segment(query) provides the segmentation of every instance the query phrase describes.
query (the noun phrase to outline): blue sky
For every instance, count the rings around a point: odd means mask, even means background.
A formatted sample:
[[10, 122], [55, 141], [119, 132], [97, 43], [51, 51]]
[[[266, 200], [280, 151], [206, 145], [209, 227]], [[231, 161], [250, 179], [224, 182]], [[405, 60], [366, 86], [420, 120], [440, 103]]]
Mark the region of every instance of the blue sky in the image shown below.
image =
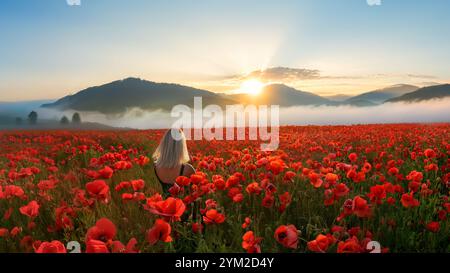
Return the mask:
[[[287, 73], [268, 76], [261, 74], [259, 80], [265, 83], [280, 81], [300, 89], [326, 95], [341, 93], [354, 94], [392, 84], [405, 83], [420, 85], [450, 82], [450, 15], [450, 0], [383, 0], [380, 6], [369, 6], [365, 0], [222, 1], [180, 0], [81, 0], [81, 6], [68, 6], [65, 0], [1, 0], [0, 8], [0, 101], [51, 98], [57, 98], [90, 86], [132, 76], [163, 82], [175, 82], [219, 92], [234, 90], [254, 71], [278, 67], [290, 68]], [[304, 70], [317, 72], [314, 77], [303, 75]]]

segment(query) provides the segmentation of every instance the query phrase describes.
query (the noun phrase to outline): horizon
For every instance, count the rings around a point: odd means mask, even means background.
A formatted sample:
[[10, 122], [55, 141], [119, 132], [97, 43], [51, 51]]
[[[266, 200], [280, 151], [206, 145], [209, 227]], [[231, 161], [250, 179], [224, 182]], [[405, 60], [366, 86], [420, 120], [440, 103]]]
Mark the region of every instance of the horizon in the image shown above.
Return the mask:
[[[121, 79], [114, 80], [110, 82], [101, 83], [86, 87], [76, 91], [65, 94], [60, 97], [54, 98], [43, 98], [27, 100], [10, 100], [12, 101], [4, 100], [0, 100], [0, 103], [5, 103], [38, 102], [56, 101], [63, 98], [67, 96], [71, 96], [76, 94], [87, 89], [101, 86], [113, 83], [118, 81], [122, 81], [130, 79], [138, 79], [144, 81], [160, 84], [170, 84], [179, 85], [187, 87], [194, 87], [174, 82], [160, 82], [142, 78], [131, 76]], [[330, 97], [338, 96], [345, 96], [352, 97], [371, 92], [378, 91], [394, 87], [401, 86], [409, 85], [411, 84], [400, 83], [382, 87], [377, 89], [361, 91], [361, 92], [349, 95], [348, 94], [318, 95], [331, 100]], [[306, 90], [300, 90], [294, 87], [284, 83], [280, 82], [275, 82], [271, 83], [263, 84], [262, 88], [272, 85], [284, 85], [293, 88], [297, 91], [310, 92], [308, 93], [317, 94]], [[201, 90], [219, 94], [229, 95], [236, 94], [250, 94], [243, 91], [239, 93], [239, 89], [231, 90], [237, 92], [215, 92], [211, 90], [201, 89]], [[420, 86], [416, 85], [415, 87], [421, 88], [426, 87], [437, 85], [445, 85], [450, 83], [438, 83], [433, 84]]]
[[0, 47], [0, 57], [4, 60], [0, 66], [0, 101], [54, 100], [85, 89], [132, 76], [150, 81], [180, 84], [219, 93], [234, 93], [247, 81], [256, 80], [263, 84], [280, 83], [322, 96], [347, 95], [352, 96], [398, 84], [411, 84], [419, 87], [450, 82], [450, 70], [445, 60], [450, 59], [450, 35], [445, 35], [450, 29], [450, 20], [445, 11], [450, 8], [450, 3], [442, 1], [431, 4], [426, 0], [404, 1], [382, 1], [380, 5], [369, 5], [366, 0], [338, 1], [283, 1], [279, 3], [270, 3], [226, 1], [186, 3], [178, 0], [176, 5], [159, 1], [96, 1], [82, 0], [80, 6], [69, 6], [65, 0], [57, 0], [45, 3], [27, 0], [17, 1], [7, 0], [0, 3], [0, 34], [5, 38]]

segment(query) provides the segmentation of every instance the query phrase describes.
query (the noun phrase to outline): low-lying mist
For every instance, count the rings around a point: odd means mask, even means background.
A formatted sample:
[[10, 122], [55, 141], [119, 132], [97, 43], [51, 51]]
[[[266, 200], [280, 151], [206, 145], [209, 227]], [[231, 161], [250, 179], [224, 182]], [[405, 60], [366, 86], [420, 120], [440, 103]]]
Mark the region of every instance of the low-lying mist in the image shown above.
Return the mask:
[[[338, 125], [384, 123], [414, 123], [437, 122], [450, 122], [450, 97], [445, 99], [424, 101], [411, 103], [388, 103], [377, 106], [365, 107], [343, 106], [306, 106], [284, 107], [280, 107], [280, 125]], [[155, 111], [146, 111], [141, 109], [133, 108], [122, 114], [112, 115], [107, 115], [96, 112], [79, 112], [83, 121], [99, 123], [115, 127], [122, 127], [140, 129], [149, 129], [166, 128], [170, 127], [177, 118], [172, 118], [169, 112], [159, 110]], [[59, 119], [64, 115], [70, 118], [75, 111], [64, 111], [64, 112], [48, 109], [41, 108], [37, 110], [40, 118], [49, 119]]]

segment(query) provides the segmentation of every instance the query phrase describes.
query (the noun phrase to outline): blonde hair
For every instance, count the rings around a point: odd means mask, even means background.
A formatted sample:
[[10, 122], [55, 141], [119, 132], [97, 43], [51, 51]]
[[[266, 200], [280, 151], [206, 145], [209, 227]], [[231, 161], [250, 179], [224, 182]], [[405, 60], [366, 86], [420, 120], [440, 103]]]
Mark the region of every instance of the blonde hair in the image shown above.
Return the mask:
[[165, 168], [175, 168], [183, 164], [188, 162], [190, 159], [187, 148], [186, 139], [185, 135], [181, 129], [169, 129], [165, 134], [162, 139], [159, 145], [153, 154], [153, 158], [155, 166]]

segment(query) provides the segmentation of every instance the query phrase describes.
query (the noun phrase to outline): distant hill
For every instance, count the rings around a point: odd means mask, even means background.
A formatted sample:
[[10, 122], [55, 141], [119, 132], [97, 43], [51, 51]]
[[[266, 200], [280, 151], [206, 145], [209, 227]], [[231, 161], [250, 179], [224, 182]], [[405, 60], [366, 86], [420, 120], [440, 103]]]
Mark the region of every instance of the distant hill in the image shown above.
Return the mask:
[[136, 78], [128, 78], [126, 79], [112, 82], [104, 85], [88, 88], [73, 95], [67, 96], [53, 103], [45, 104], [41, 107], [62, 110], [66, 110], [70, 109], [78, 111], [95, 111], [107, 114], [113, 114], [122, 113], [131, 108], [136, 107], [145, 110], [157, 110], [159, 109], [171, 111], [172, 107], [178, 104], [183, 104], [192, 107], [195, 96], [202, 96], [203, 105], [214, 104], [222, 105], [238, 103], [229, 98], [225, 98], [218, 94], [211, 92], [177, 84], [159, 83], [143, 80]]
[[333, 101], [340, 102], [344, 101], [352, 97], [351, 95], [339, 94], [335, 95], [327, 96], [322, 96], [325, 98]]
[[260, 94], [256, 96], [247, 94], [239, 94], [227, 95], [232, 98], [232, 99], [244, 104], [254, 104], [258, 105], [263, 104], [269, 105], [270, 104], [278, 105], [288, 107], [288, 106], [305, 105], [316, 105], [333, 104], [333, 102], [327, 99], [312, 93], [301, 91], [285, 85], [283, 84], [271, 84], [266, 86], [265, 86]]
[[350, 98], [344, 102], [352, 104], [359, 101], [360, 105], [363, 101], [375, 104], [380, 104], [387, 100], [415, 91], [419, 89], [419, 87], [411, 85], [404, 84], [400, 84], [376, 90], [367, 92]]
[[437, 99], [446, 97], [450, 97], [450, 84], [444, 84], [442, 85], [438, 85], [421, 88], [416, 91], [405, 94], [399, 97], [393, 98], [386, 101], [387, 102], [412, 102], [428, 100], [433, 99]]

